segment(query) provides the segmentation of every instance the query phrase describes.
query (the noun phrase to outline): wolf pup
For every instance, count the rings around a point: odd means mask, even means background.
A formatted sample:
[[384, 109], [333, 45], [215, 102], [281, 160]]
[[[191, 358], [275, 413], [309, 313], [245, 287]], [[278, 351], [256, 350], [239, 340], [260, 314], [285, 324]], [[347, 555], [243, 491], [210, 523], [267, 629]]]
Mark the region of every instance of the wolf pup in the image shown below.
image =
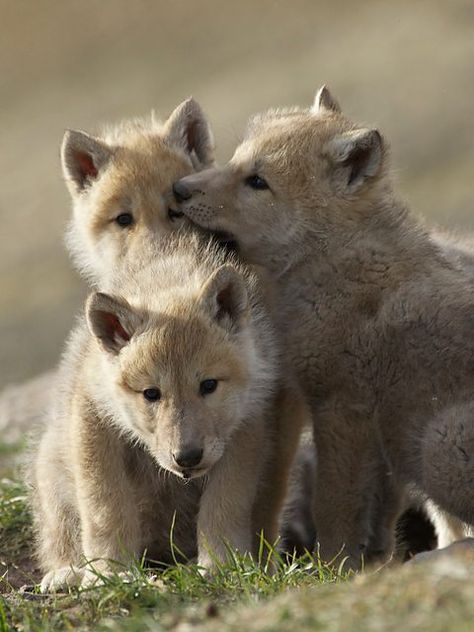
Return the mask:
[[474, 523], [474, 397], [474, 288], [465, 271], [453, 263], [436, 240], [394, 195], [388, 173], [388, 145], [379, 132], [348, 120], [326, 87], [321, 88], [311, 109], [272, 110], [251, 120], [247, 135], [227, 165], [185, 177], [173, 189], [181, 211], [199, 225], [235, 235], [244, 260], [264, 265], [277, 283], [278, 318], [295, 369], [311, 406], [317, 455], [314, 515], [321, 556], [329, 561], [343, 549], [353, 567], [358, 567], [362, 559], [392, 551], [394, 526], [405, 489], [413, 484], [440, 507], [468, 524]]
[[257, 491], [265, 469], [272, 433], [267, 412], [279, 379], [279, 352], [273, 327], [265, 308], [257, 277], [224, 254], [214, 243], [203, 244], [196, 235], [175, 235], [160, 244], [159, 255], [145, 267], [130, 265], [126, 274], [121, 273], [110, 283], [111, 293], [93, 293], [87, 301], [85, 317], [69, 340], [54, 400], [57, 404], [39, 447], [34, 468], [34, 510], [40, 561], [46, 573], [41, 586], [43, 591], [82, 581], [84, 585], [96, 576], [80, 567], [83, 560], [101, 559], [98, 568], [103, 569], [104, 559], [123, 560], [146, 553], [154, 560], [171, 561], [170, 532], [178, 550], [191, 557], [198, 542], [198, 563], [206, 568], [226, 558], [228, 550], [254, 551], [254, 517]]
[[79, 271], [93, 284], [102, 284], [125, 258], [140, 260], [147, 257], [143, 252], [144, 245], [173, 231], [185, 221], [171, 196], [172, 183], [178, 178], [214, 163], [214, 142], [208, 122], [198, 103], [192, 97], [179, 105], [163, 124], [153, 118], [131, 120], [105, 130], [102, 135], [95, 137], [80, 131], [65, 132], [61, 150], [63, 174], [73, 202], [73, 212], [67, 234], [68, 249]]

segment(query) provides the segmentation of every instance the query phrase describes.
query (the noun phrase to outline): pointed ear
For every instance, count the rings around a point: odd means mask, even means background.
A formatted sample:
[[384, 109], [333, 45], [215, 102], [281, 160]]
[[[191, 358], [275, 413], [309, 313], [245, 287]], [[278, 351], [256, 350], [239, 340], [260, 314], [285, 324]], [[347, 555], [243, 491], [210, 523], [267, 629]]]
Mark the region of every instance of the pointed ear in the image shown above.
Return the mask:
[[326, 85], [323, 85], [317, 92], [312, 106], [311, 111], [316, 114], [322, 111], [331, 112], [341, 112], [341, 108], [337, 100], [333, 96], [330, 92]]
[[61, 148], [61, 158], [63, 174], [72, 196], [80, 193], [98, 177], [99, 173], [106, 165], [112, 154], [112, 149], [105, 143], [81, 131], [70, 130], [65, 132]]
[[115, 355], [128, 343], [141, 323], [140, 317], [125, 300], [119, 299], [103, 293], [95, 292], [89, 296], [86, 305], [86, 316], [89, 329], [94, 336], [98, 339], [102, 347], [107, 351]]
[[193, 98], [190, 98], [180, 104], [171, 114], [166, 123], [166, 132], [169, 142], [173, 145], [182, 149], [192, 157], [193, 163], [198, 162], [193, 166], [200, 168], [208, 167], [214, 165], [214, 142], [212, 133], [208, 122], [200, 106]]
[[244, 278], [232, 265], [225, 264], [213, 273], [205, 284], [201, 294], [200, 299], [203, 303], [210, 313], [212, 318], [216, 320], [221, 326], [230, 331], [238, 331], [245, 320], [249, 309], [249, 300]]
[[345, 168], [346, 185], [352, 192], [360, 187], [367, 178], [376, 176], [379, 172], [382, 165], [383, 153], [383, 142], [382, 137], [378, 131], [374, 129], [360, 129], [343, 134], [333, 139], [328, 145], [328, 152], [333, 161], [338, 165]]

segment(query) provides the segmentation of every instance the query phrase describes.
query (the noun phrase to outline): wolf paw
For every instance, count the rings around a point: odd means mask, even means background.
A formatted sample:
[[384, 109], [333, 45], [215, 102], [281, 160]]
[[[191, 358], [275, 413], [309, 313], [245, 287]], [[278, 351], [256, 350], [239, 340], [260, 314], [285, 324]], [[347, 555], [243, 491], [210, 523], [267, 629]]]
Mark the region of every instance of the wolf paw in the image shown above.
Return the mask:
[[207, 554], [199, 554], [197, 562], [197, 569], [200, 576], [204, 579], [210, 579], [217, 566], [216, 560], [212, 558]]
[[84, 574], [83, 570], [73, 566], [69, 566], [49, 571], [43, 578], [40, 585], [40, 593], [57, 592], [62, 591], [74, 586], [78, 586], [81, 582]]
[[106, 573], [102, 572], [103, 571], [97, 572], [93, 570], [85, 569], [83, 577], [81, 583], [81, 588], [86, 588], [97, 587], [106, 584]]
[[115, 579], [119, 579], [123, 583], [131, 583], [133, 580], [133, 575], [126, 570], [120, 571], [115, 570], [107, 562], [100, 560], [90, 565], [90, 568], [85, 568], [81, 584], [81, 588], [88, 588], [102, 586]]

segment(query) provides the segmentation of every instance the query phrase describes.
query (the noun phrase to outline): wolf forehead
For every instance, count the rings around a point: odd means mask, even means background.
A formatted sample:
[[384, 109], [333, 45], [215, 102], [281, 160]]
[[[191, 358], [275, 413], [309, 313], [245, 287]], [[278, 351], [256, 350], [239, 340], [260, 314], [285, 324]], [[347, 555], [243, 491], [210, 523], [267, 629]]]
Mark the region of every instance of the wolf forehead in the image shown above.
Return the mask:
[[[179, 381], [200, 376], [203, 371], [216, 370], [226, 373], [230, 372], [243, 378], [242, 363], [239, 359], [239, 353], [221, 328], [215, 325], [191, 307], [186, 315], [183, 310], [174, 314], [166, 313], [153, 315], [144, 328], [143, 332], [138, 334], [128, 349], [124, 349], [121, 363], [122, 371], [131, 379], [139, 379], [145, 375], [154, 374], [157, 378], [164, 374]], [[218, 374], [219, 379], [226, 376]], [[217, 377], [213, 375], [206, 377]]]
[[316, 138], [321, 144], [335, 135], [356, 129], [356, 125], [348, 119], [339, 111], [327, 110], [315, 110], [311, 108], [276, 108], [254, 115], [249, 121], [243, 141], [257, 141], [260, 147], [270, 150], [272, 146], [281, 145], [286, 149], [295, 144], [313, 142]]
[[117, 184], [124, 183], [136, 190], [142, 188], [144, 184], [156, 187], [164, 182], [168, 187], [175, 177], [177, 171], [189, 173], [192, 169], [191, 160], [182, 152], [178, 152], [164, 139], [158, 136], [137, 135], [125, 145], [115, 148], [112, 154], [110, 166], [118, 172], [119, 178]]

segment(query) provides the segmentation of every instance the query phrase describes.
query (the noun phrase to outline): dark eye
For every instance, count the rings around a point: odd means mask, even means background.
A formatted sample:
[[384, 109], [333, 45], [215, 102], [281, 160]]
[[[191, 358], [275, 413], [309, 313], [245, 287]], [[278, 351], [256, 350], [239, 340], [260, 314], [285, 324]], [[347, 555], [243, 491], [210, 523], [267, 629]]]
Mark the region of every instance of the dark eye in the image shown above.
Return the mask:
[[132, 214], [128, 213], [123, 213], [118, 216], [115, 220], [117, 224], [121, 227], [127, 227], [133, 224], [134, 219], [133, 218]]
[[151, 402], [155, 402], [160, 400], [161, 396], [161, 391], [157, 388], [148, 388], [150, 389], [145, 389], [143, 392], [145, 399]]
[[200, 387], [200, 395], [205, 396], [212, 393], [216, 390], [218, 384], [218, 380], [212, 379], [208, 379], [201, 382]]
[[249, 186], [254, 189], [259, 190], [269, 189], [269, 186], [266, 180], [255, 174], [246, 178], [245, 183]]

